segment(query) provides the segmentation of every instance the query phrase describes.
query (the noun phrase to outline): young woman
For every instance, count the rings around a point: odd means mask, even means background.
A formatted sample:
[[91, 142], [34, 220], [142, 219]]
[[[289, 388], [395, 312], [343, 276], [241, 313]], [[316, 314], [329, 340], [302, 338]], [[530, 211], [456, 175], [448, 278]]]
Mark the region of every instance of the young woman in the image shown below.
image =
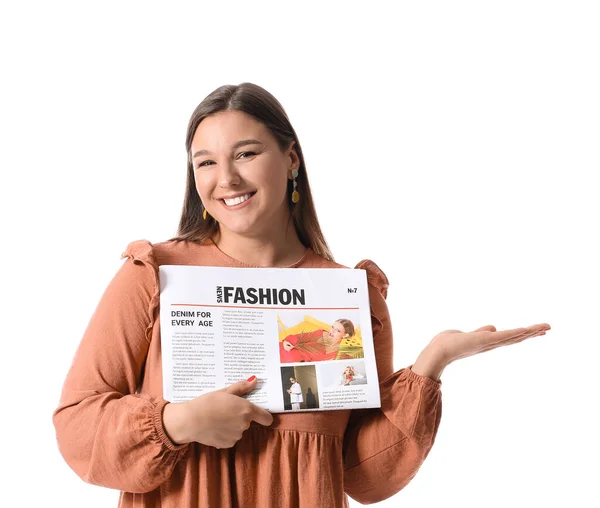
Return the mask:
[[353, 367], [349, 366], [344, 370], [343, 376], [344, 378], [344, 386], [348, 386], [352, 380], [353, 380], [356, 375], [355, 371], [354, 371]]
[[313, 331], [290, 335], [280, 342], [280, 360], [282, 363], [301, 362], [310, 362], [331, 360], [338, 359], [349, 359], [353, 356], [343, 354], [339, 355], [340, 346], [343, 339], [350, 337], [354, 335], [354, 325], [349, 319], [339, 319], [334, 322], [329, 331], [317, 329]]
[[230, 267], [290, 267], [333, 268], [342, 266], [334, 262], [317, 221], [300, 143], [280, 103], [265, 90], [248, 82], [237, 86], [222, 86], [206, 97], [191, 115], [186, 140], [188, 159], [186, 193], [177, 237], [154, 245], [144, 239], [130, 243], [122, 255], [126, 260], [107, 288], [91, 318], [66, 379], [59, 404], [53, 415], [60, 452], [71, 468], [86, 482], [121, 490], [120, 507], [262, 507], [347, 506], [346, 493], [363, 504], [390, 498], [411, 480], [430, 451], [440, 422], [442, 406], [439, 378], [445, 366], [457, 359], [546, 333], [547, 323], [500, 332], [488, 325], [469, 333], [449, 329], [435, 336], [412, 365], [394, 372], [392, 364], [392, 331], [386, 302], [387, 278], [371, 260], [357, 264], [367, 272], [381, 400], [381, 409], [271, 414], [240, 396], [256, 388], [255, 377], [182, 403], [168, 403], [162, 397], [158, 267], [162, 264], [203, 265]]

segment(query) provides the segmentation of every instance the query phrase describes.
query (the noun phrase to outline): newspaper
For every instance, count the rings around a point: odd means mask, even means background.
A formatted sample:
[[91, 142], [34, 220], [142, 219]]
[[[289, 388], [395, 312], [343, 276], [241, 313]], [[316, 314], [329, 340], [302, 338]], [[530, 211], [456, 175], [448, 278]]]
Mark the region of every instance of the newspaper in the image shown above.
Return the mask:
[[160, 321], [164, 398], [171, 402], [182, 402], [253, 376], [258, 378], [256, 389], [245, 397], [255, 404], [271, 412], [335, 410], [380, 407], [380, 395], [373, 341], [366, 272], [360, 269], [284, 268], [235, 268], [169, 265], [161, 265], [159, 269], [160, 287]]

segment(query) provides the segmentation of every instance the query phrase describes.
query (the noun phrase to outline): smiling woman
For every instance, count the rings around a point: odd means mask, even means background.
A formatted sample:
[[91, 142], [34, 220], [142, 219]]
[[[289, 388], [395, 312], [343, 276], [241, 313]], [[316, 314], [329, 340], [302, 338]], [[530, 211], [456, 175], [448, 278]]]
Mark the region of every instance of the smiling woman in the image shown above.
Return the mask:
[[354, 324], [348, 319], [343, 318], [333, 322], [329, 330], [323, 330], [319, 329], [312, 331], [299, 333], [286, 336], [280, 344], [280, 363], [303, 362], [313, 362], [337, 359], [350, 359], [353, 357], [340, 350], [343, 339], [348, 338], [354, 335]]
[[[547, 323], [502, 332], [489, 325], [468, 333], [449, 329], [435, 336], [412, 365], [394, 372], [392, 327], [386, 302], [388, 279], [372, 260], [364, 260], [355, 267], [366, 270], [377, 368], [380, 384], [381, 408], [354, 411], [298, 412], [281, 414], [276, 417], [242, 397], [257, 387], [256, 376], [182, 403], [169, 403], [163, 398], [158, 269], [165, 264], [235, 267], [341, 268], [333, 259], [317, 220], [300, 143], [281, 104], [267, 91], [252, 83], [219, 87], [202, 101], [189, 120], [186, 140], [187, 176], [185, 197], [177, 237], [154, 245], [144, 239], [130, 243], [122, 255], [126, 260], [109, 285], [89, 323], [68, 374], [53, 420], [61, 453], [73, 470], [87, 482], [121, 490], [121, 508], [160, 506], [164, 508], [312, 506], [348, 507], [347, 494], [365, 504], [388, 498], [410, 483], [433, 446], [441, 418], [441, 372], [452, 361], [546, 333]], [[315, 337], [287, 337], [279, 349], [282, 357], [318, 352], [324, 356], [336, 354], [342, 340], [354, 335], [354, 325], [347, 319], [338, 319], [329, 330], [317, 330]], [[301, 402], [301, 387], [298, 383], [297, 403]]]
[[[317, 254], [329, 260], [333, 259], [322, 233], [316, 214], [301, 147], [295, 132], [285, 112], [275, 97], [262, 88], [245, 82], [237, 87], [225, 86], [214, 91], [196, 108], [190, 118], [186, 140], [188, 159], [186, 192], [178, 236], [174, 240], [201, 241], [212, 238], [220, 249], [238, 259], [246, 259], [251, 265], [268, 266], [285, 265], [298, 259], [308, 245]], [[267, 265], [258, 255], [248, 258], [248, 250], [231, 239], [238, 235], [256, 239], [273, 237], [272, 231], [279, 231], [276, 251], [287, 251], [284, 259], [274, 260]], [[294, 191], [304, 198], [296, 202], [291, 199]]]

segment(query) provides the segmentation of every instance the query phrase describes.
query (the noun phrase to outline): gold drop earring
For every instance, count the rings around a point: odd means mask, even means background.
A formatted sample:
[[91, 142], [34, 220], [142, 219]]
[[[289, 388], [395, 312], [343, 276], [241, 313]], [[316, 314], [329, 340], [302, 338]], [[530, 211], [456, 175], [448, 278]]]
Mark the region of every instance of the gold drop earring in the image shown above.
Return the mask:
[[293, 203], [295, 203], [299, 202], [300, 196], [298, 191], [297, 190], [297, 184], [296, 179], [298, 175], [298, 170], [293, 168], [292, 172], [293, 182], [293, 190], [291, 198]]

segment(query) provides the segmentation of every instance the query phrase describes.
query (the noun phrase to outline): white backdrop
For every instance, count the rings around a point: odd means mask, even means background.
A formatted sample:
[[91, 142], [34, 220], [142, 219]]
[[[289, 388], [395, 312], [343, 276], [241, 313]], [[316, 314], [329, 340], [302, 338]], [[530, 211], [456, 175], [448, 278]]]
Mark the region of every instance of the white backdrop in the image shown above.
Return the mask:
[[264, 87], [281, 100], [299, 136], [323, 229], [338, 262], [351, 266], [365, 258], [373, 259], [390, 277], [389, 305], [394, 325], [396, 369], [409, 365], [432, 337], [447, 328], [470, 330], [491, 323], [501, 330], [547, 321], [553, 328], [546, 336], [456, 362], [443, 375], [443, 417], [435, 446], [414, 480], [400, 493], [377, 506], [460, 507], [600, 506], [598, 491], [591, 488], [598, 475], [597, 377], [599, 286], [599, 187], [593, 184], [600, 157], [599, 11], [596, 2], [523, 0], [498, 2], [423, 2], [392, 6], [392, 2], [349, 3], [189, 2], [5, 2], [0, 9], [0, 41], [2, 49], [1, 111], [2, 317], [4, 397], [1, 422], [7, 486], [21, 497], [19, 506], [116, 507], [117, 492], [83, 483], [58, 455], [51, 418], [76, 347], [106, 285], [122, 263], [118, 258], [130, 241], [144, 238], [156, 243], [175, 235], [184, 194], [186, 122], [195, 106], [217, 86], [251, 81]]

